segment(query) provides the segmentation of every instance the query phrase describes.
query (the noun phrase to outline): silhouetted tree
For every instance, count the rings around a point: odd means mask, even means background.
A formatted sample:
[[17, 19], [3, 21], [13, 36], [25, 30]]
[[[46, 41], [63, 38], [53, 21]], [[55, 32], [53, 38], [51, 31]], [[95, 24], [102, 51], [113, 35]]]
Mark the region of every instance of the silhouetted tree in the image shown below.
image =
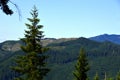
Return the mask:
[[12, 69], [19, 73], [21, 74], [21, 76], [15, 79], [18, 80], [43, 80], [43, 78], [49, 71], [48, 67], [47, 69], [46, 66], [46, 61], [45, 61], [47, 57], [45, 54], [44, 54], [46, 50], [48, 50], [47, 48], [43, 48], [41, 43], [41, 39], [45, 36], [41, 35], [43, 34], [43, 31], [38, 30], [40, 29], [44, 26], [40, 25], [38, 25], [38, 24], [40, 20], [36, 17], [38, 17], [38, 13], [36, 8], [35, 6], [31, 13], [32, 17], [33, 18], [28, 18], [28, 20], [32, 23], [30, 24], [26, 24], [26, 25], [28, 29], [28, 30], [25, 31], [25, 38], [21, 39], [25, 44], [25, 45], [20, 48], [24, 51], [24, 55], [22, 56], [17, 57], [16, 62], [16, 66]]
[[5, 14], [9, 15], [13, 14], [13, 11], [9, 8], [8, 3], [10, 0], [0, 0], [0, 7], [1, 9]]

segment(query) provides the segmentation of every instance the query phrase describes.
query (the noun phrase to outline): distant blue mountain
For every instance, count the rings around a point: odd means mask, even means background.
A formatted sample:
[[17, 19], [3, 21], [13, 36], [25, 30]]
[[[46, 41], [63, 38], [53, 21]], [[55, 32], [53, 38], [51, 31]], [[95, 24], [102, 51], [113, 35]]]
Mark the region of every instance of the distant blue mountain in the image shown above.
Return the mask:
[[113, 35], [106, 34], [102, 34], [104, 35], [100, 35], [93, 37], [91, 37], [88, 39], [100, 42], [108, 41], [118, 44], [120, 44], [120, 35], [111, 34]]

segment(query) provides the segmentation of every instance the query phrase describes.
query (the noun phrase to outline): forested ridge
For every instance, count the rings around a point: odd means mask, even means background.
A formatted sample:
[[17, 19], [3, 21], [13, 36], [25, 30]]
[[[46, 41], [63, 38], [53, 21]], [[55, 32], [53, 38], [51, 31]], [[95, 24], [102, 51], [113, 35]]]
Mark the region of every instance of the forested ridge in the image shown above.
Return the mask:
[[[78, 55], [79, 53], [80, 47], [84, 47], [86, 51], [90, 66], [90, 70], [88, 72], [88, 76], [92, 79], [96, 73], [97, 72], [101, 78], [104, 78], [104, 73], [106, 72], [109, 77], [115, 77], [120, 68], [120, 63], [119, 65], [120, 57], [120, 45], [115, 44], [110, 42], [98, 42], [94, 41], [84, 38], [78, 38], [78, 39], [66, 41], [62, 40], [64, 41], [58, 43], [54, 43], [54, 42], [47, 45], [50, 49], [46, 54], [50, 55], [49, 56], [48, 60], [47, 60], [49, 64], [48, 66], [52, 69], [51, 70], [46, 77], [47, 79], [52, 80], [70, 80], [74, 77], [72, 73], [74, 70], [74, 66], [77, 60]], [[0, 65], [1, 71], [0, 69], [0, 74], [3, 74], [1, 75], [0, 76], [0, 80], [12, 80], [13, 76], [17, 75], [10, 69], [11, 64], [12, 66], [13, 64], [14, 59], [18, 54], [19, 56], [22, 52], [21, 50], [15, 51], [14, 52], [14, 48], [10, 46], [10, 45], [23, 44], [19, 41], [6, 41], [8, 42], [1, 43], [0, 46], [0, 58], [1, 56], [0, 63], [1, 61]], [[11, 48], [11, 51], [9, 51], [9, 48]], [[13, 48], [13, 52], [12, 50]]]

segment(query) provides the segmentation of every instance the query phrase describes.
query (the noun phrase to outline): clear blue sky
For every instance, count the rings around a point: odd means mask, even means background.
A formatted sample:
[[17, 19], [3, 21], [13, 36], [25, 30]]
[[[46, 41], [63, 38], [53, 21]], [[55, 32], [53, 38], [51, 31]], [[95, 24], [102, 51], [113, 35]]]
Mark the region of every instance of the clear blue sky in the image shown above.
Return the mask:
[[106, 33], [111, 34], [120, 34], [120, 0], [24, 0], [10, 0], [12, 1], [18, 5], [22, 16], [20, 20], [19, 21], [19, 16], [17, 11], [15, 7], [10, 3], [9, 5], [11, 6], [14, 11], [14, 15], [10, 16], [5, 15], [0, 9], [0, 43], [1, 41], [10, 40], [17, 40], [20, 38], [24, 37], [24, 31], [26, 28], [27, 27], [23, 24], [28, 22], [26, 18], [31, 17], [31, 16], [29, 13], [33, 7], [35, 5], [36, 5], [39, 11], [39, 17], [41, 20], [40, 24], [44, 25], [44, 28], [42, 29], [44, 32], [45, 37], [56, 38], [60, 38], [65, 37], [63, 38], [80, 37], [90, 37]]

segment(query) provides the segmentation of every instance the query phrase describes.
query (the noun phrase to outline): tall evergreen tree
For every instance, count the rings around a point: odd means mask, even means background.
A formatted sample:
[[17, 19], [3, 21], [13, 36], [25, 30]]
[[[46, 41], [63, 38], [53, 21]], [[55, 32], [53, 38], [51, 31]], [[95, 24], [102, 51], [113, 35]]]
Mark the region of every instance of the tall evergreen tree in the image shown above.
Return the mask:
[[82, 48], [81, 48], [79, 57], [78, 58], [77, 64], [75, 65], [76, 71], [73, 72], [74, 76], [75, 76], [75, 80], [88, 80], [87, 72], [89, 69], [88, 60], [87, 59], [85, 50]]
[[16, 62], [16, 66], [12, 68], [15, 70], [15, 71], [21, 74], [21, 76], [17, 77], [16, 80], [43, 80], [43, 78], [49, 71], [48, 67], [47, 69], [46, 66], [46, 59], [48, 57], [44, 54], [47, 49], [48, 48], [43, 48], [43, 47], [41, 43], [41, 39], [44, 37], [43, 32], [44, 31], [39, 30], [43, 27], [42, 25], [38, 25], [38, 24], [40, 20], [38, 18], [38, 13], [36, 8], [35, 6], [31, 12], [32, 18], [28, 18], [28, 20], [32, 23], [30, 24], [26, 24], [26, 25], [28, 29], [29, 30], [25, 30], [25, 38], [21, 39], [24, 43], [26, 45], [22, 46], [21, 47], [22, 51], [23, 49], [24, 55], [17, 57]]

